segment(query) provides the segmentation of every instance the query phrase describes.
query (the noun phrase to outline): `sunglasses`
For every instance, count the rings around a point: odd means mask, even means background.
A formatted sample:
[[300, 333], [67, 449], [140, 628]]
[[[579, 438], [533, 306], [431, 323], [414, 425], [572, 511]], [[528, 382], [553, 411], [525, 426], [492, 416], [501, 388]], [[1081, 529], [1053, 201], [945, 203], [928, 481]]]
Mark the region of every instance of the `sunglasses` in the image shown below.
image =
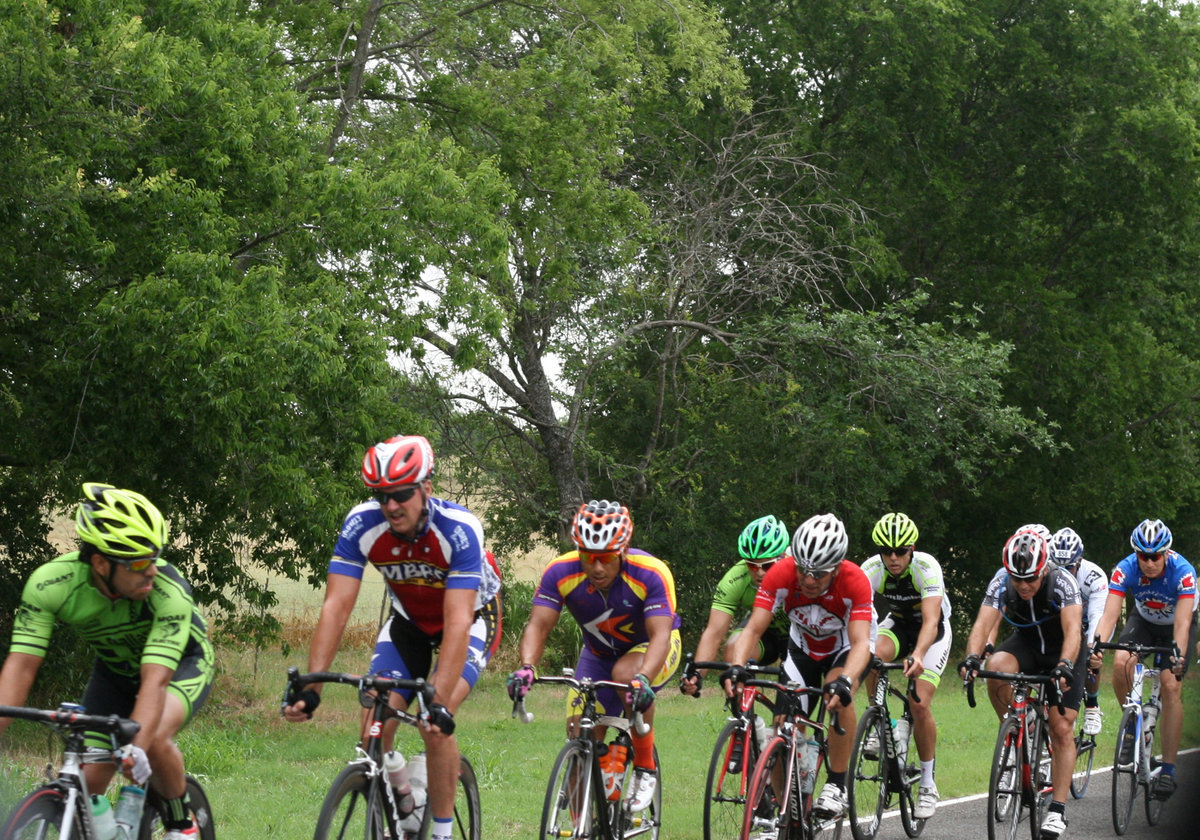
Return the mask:
[[158, 553], [149, 556], [131, 559], [117, 559], [116, 561], [132, 572], [143, 572], [157, 562]]
[[1139, 552], [1137, 554], [1138, 559], [1148, 562], [1157, 562], [1165, 558], [1165, 552], [1149, 553]]
[[747, 559], [744, 562], [749, 566], [762, 571], [766, 571], [772, 568], [777, 561], [772, 559], [772, 560], [755, 561]]
[[894, 547], [878, 546], [881, 555], [902, 556], [906, 555], [911, 549], [911, 547]]
[[828, 570], [814, 571], [797, 569], [798, 575], [802, 579], [806, 577], [818, 582], [823, 580], [830, 576], [833, 572], [833, 570]]
[[583, 561], [593, 563], [598, 562], [606, 565], [620, 558], [620, 552], [614, 552], [592, 553], [580, 552], [580, 556]]
[[381, 506], [386, 505], [388, 499], [402, 505], [411, 499], [417, 491], [416, 485], [398, 490], [392, 491], [380, 491], [373, 494], [375, 498]]

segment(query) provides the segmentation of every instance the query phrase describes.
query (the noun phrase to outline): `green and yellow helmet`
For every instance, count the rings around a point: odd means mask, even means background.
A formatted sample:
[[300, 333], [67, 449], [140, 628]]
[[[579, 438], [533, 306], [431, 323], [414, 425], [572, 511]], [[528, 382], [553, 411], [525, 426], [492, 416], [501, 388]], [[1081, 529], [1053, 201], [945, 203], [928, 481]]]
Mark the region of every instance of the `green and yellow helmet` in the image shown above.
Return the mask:
[[884, 515], [875, 525], [872, 532], [872, 540], [878, 547], [895, 548], [901, 548], [915, 545], [919, 535], [918, 527], [905, 513], [891, 512]]
[[771, 514], [754, 520], [746, 526], [739, 537], [737, 546], [739, 555], [743, 558], [751, 560], [773, 559], [781, 556], [788, 551], [790, 542], [789, 534], [784, 524]]
[[83, 485], [84, 498], [77, 508], [75, 519], [76, 530], [81, 540], [109, 558], [122, 561], [154, 555], [161, 552], [168, 540], [167, 526], [159, 510], [141, 494], [102, 483], [89, 482]]

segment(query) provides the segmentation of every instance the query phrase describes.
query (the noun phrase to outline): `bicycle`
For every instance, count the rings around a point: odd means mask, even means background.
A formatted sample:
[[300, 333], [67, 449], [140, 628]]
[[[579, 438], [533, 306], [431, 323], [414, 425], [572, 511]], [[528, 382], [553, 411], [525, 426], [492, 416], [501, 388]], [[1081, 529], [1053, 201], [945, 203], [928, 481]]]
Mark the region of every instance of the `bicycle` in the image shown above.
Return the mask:
[[[612, 688], [622, 692], [630, 689], [627, 683], [574, 677], [573, 669], [565, 668], [562, 676], [537, 676], [533, 683], [566, 685], [577, 693], [572, 702], [572, 709], [581, 712], [576, 732], [568, 738], [555, 760], [546, 792], [540, 826], [540, 838], [571, 838], [575, 840], [623, 840], [636, 837], [657, 840], [661, 823], [662, 801], [661, 768], [656, 747], [654, 753], [659, 783], [649, 807], [641, 812], [631, 812], [629, 796], [634, 775], [630, 727], [640, 734], [649, 730], [638, 710], [621, 717], [598, 714], [597, 695], [600, 688]], [[601, 758], [612, 750], [623, 751], [628, 758], [621, 777], [606, 796], [605, 773]], [[513, 716], [529, 724], [534, 716], [525, 709], [523, 697], [514, 701]], [[603, 743], [609, 729], [617, 733], [609, 743]], [[597, 727], [602, 730], [601, 741], [596, 738]]]
[[[1064, 712], [1054, 679], [1049, 676], [978, 669], [972, 676], [1005, 680], [1012, 684], [1012, 700], [999, 728], [989, 782], [987, 823], [989, 840], [1000, 840], [1002, 827], [1007, 823], [1007, 837], [1011, 840], [1017, 836], [1021, 819], [1029, 819], [1032, 840], [1039, 840], [1042, 820], [1053, 789], [1051, 778], [1052, 745], [1049, 736], [1048, 713], [1049, 699], [1039, 693], [1038, 686], [1046, 686], [1046, 694], [1055, 696], [1060, 713]], [[964, 680], [970, 707], [975, 708], [974, 679], [970, 675]]]
[[[1157, 762], [1154, 753], [1157, 720], [1160, 712], [1161, 667], [1146, 667], [1142, 660], [1149, 656], [1155, 657], [1155, 664], [1160, 665], [1159, 655], [1175, 656], [1179, 653], [1174, 646], [1148, 646], [1132, 643], [1096, 643], [1096, 650], [1123, 650], [1133, 655], [1133, 672], [1129, 692], [1123, 704], [1122, 718], [1117, 733], [1112, 776], [1112, 812], [1114, 831], [1122, 836], [1128, 827], [1138, 786], [1143, 786], [1146, 817], [1151, 827], [1159, 822], [1164, 801], [1153, 794], [1153, 789]], [[1144, 686], [1148, 678], [1151, 686], [1149, 701], [1143, 701]]]
[[[746, 687], [724, 701], [730, 715], [717, 737], [706, 776], [703, 815], [704, 840], [732, 840], [741, 828], [750, 777], [766, 739], [766, 725], [762, 717], [755, 712], [755, 703], [762, 704], [768, 713], [767, 720], [773, 720], [774, 705], [759, 687]], [[712, 661], [692, 661], [689, 653], [683, 672], [685, 677], [692, 677], [696, 669], [702, 668], [722, 672], [730, 667], [728, 663]], [[753, 674], [780, 675], [781, 668], [761, 666], [751, 663], [744, 667]]]
[[[920, 764], [912, 761], [912, 719], [910, 700], [917, 700], [915, 678], [909, 678], [907, 690], [903, 692], [891, 686], [888, 671], [905, 669], [906, 662], [886, 663], [875, 657], [870, 666], [879, 674], [871, 701], [860, 718], [851, 754], [848, 787], [850, 825], [854, 840], [873, 840], [881, 824], [883, 812], [898, 802], [904, 831], [909, 838], [916, 838], [922, 833], [926, 820], [912, 817], [921, 778]], [[903, 709], [899, 719], [892, 719], [888, 705], [889, 694], [901, 702]], [[904, 721], [903, 744], [896, 740], [900, 721]], [[872, 733], [875, 746], [874, 756], [867, 747]]]
[[[426, 804], [421, 811], [417, 828], [413, 816], [401, 814], [398, 800], [383, 768], [383, 729], [386, 721], [393, 720], [415, 727], [419, 725], [434, 695], [433, 686], [422, 679], [409, 679], [330, 672], [301, 673], [294, 667], [289, 669], [282, 707], [294, 704], [306, 686], [316, 683], [334, 683], [355, 686], [359, 691], [360, 704], [371, 713], [365, 739], [356, 744], [356, 756], [336, 776], [325, 797], [317, 821], [314, 840], [427, 840], [432, 832], [432, 811]], [[466, 756], [461, 756], [454, 806], [453, 836], [459, 840], [481, 840], [480, 798], [476, 777], [472, 766]], [[390, 707], [388, 700], [390, 691], [415, 690], [419, 713], [415, 714]]]
[[1078, 799], [1083, 797], [1089, 785], [1094, 763], [1096, 744], [1096, 739], [1094, 735], [1087, 734], [1084, 730], [1084, 716], [1081, 715], [1078, 722], [1078, 729], [1075, 736], [1076, 760], [1072, 775], [1070, 786], [1070, 791], [1073, 798]]
[[[79, 704], [65, 703], [54, 711], [22, 707], [0, 706], [0, 716], [40, 722], [52, 728], [64, 741], [62, 762], [55, 776], [23, 798], [8, 817], [0, 831], [1, 840], [16, 840], [58, 838], [62, 840], [92, 840], [98, 836], [92, 815], [91, 797], [82, 768], [84, 764], [120, 761], [125, 748], [141, 728], [137, 722], [112, 715], [105, 716], [87, 715]], [[216, 840], [210, 805], [200, 783], [189, 774], [187, 781], [187, 799], [200, 840]], [[161, 797], [150, 788], [147, 792], [137, 840], [150, 840], [162, 836], [166, 807]], [[111, 750], [91, 749], [85, 746], [85, 734], [89, 731], [108, 733], [111, 740]]]
[[[782, 683], [751, 678], [742, 684], [752, 688], [775, 688], [778, 692], [776, 703], [777, 732], [764, 747], [753, 772], [747, 797], [740, 840], [839, 840], [846, 814], [822, 816], [813, 809], [813, 794], [816, 778], [828, 755], [827, 731], [830, 725], [840, 734], [844, 734], [834, 714], [832, 724], [826, 724], [822, 689], [793, 683]], [[802, 711], [801, 700], [805, 697], [815, 698], [819, 704], [817, 713], [810, 718]]]

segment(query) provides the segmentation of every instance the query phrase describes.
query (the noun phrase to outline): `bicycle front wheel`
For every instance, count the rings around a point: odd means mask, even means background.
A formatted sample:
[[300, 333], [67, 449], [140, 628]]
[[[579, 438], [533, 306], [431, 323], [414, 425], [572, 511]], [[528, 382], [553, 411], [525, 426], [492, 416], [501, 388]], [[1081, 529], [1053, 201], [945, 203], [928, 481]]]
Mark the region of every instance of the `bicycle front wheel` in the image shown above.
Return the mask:
[[1076, 736], [1075, 742], [1076, 750], [1076, 759], [1070, 787], [1072, 797], [1078, 799], [1083, 797], [1089, 785], [1094, 763], [1096, 745], [1095, 736], [1085, 735], [1081, 730]]
[[753, 728], [748, 722], [730, 719], [718, 734], [711, 758], [706, 779], [703, 813], [703, 840], [737, 840], [743, 819], [749, 778], [757, 761], [759, 751]]
[[1021, 762], [1019, 738], [1020, 723], [1016, 718], [1006, 717], [1001, 723], [995, 748], [988, 793], [987, 826], [989, 840], [1013, 840], [1016, 836], [1022, 808], [1021, 781]]
[[1049, 733], [1048, 725], [1045, 719], [1039, 715], [1036, 719], [1037, 724], [1033, 738], [1027, 741], [1030, 773], [1031, 776], [1027, 802], [1029, 813], [1031, 840], [1040, 840], [1041, 824], [1053, 795], [1050, 752], [1048, 743]]
[[1144, 732], [1142, 762], [1146, 769], [1147, 782], [1145, 786], [1145, 810], [1148, 823], [1152, 826], [1157, 825], [1161, 817], [1164, 801], [1156, 796], [1154, 792], [1155, 776], [1153, 772], [1158, 764], [1156, 757], [1157, 726]]
[[347, 766], [338, 774], [326, 796], [319, 814], [313, 840], [381, 840], [385, 837], [385, 823], [378, 791], [374, 788], [366, 767], [358, 762]]
[[[65, 792], [55, 787], [45, 786], [34, 791], [21, 800], [9, 817], [0, 834], [2, 840], [55, 840], [60, 837], [62, 827], [67, 817]], [[74, 818], [68, 840], [83, 840], [83, 831], [78, 820]]]
[[1126, 755], [1128, 762], [1122, 765], [1122, 746], [1128, 733], [1131, 742], [1135, 742], [1138, 724], [1138, 716], [1133, 708], [1124, 711], [1118, 728], [1112, 775], [1112, 798], [1111, 802], [1113, 823], [1116, 834], [1123, 835], [1128, 827], [1138, 782], [1136, 773], [1137, 761], [1137, 749], [1133, 750], [1130, 755]]
[[874, 840], [879, 828], [888, 795], [888, 777], [890, 761], [887, 756], [886, 746], [891, 743], [890, 723], [884, 710], [877, 706], [868, 706], [860, 719], [850, 757], [850, 772], [847, 776], [850, 824], [854, 840]]
[[[465, 756], [460, 755], [460, 768], [455, 796], [451, 836], [456, 840], [480, 840], [481, 830], [481, 817], [480, 800], [476, 776], [472, 766]], [[426, 804], [420, 828], [417, 837], [421, 840], [430, 840], [432, 833], [432, 809]]]
[[[211, 809], [205, 792], [197, 780], [191, 776], [186, 777], [186, 800], [199, 840], [215, 840], [215, 829], [213, 823]], [[167, 810], [163, 799], [151, 789], [147, 794], [142, 818], [138, 832], [138, 840], [160, 840], [166, 833], [164, 826]]]
[[577, 741], [569, 741], [561, 750], [554, 764], [545, 797], [540, 832], [542, 840], [566, 838], [600, 838], [604, 836], [595, 799], [598, 794], [592, 769], [593, 755], [591, 749]]
[[787, 778], [788, 742], [784, 737], [776, 735], [768, 743], [754, 768], [748, 792], [740, 840], [787, 840], [788, 790]]

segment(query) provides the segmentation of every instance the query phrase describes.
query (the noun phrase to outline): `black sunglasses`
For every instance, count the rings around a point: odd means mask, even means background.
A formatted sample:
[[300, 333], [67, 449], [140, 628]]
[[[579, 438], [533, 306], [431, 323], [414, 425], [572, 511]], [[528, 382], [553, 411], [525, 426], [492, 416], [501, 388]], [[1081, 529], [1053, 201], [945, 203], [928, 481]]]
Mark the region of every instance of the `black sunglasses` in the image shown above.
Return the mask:
[[1139, 559], [1149, 562], [1156, 562], [1162, 559], [1166, 556], [1166, 552], [1143, 552], [1140, 551], [1136, 552]]
[[879, 546], [879, 548], [881, 555], [887, 555], [902, 556], [908, 553], [911, 549], [911, 547], [895, 547]]
[[411, 499], [417, 491], [417, 486], [412, 486], [393, 491], [380, 491], [373, 494], [375, 498], [381, 506], [386, 504], [389, 499], [400, 504], [405, 503]]

